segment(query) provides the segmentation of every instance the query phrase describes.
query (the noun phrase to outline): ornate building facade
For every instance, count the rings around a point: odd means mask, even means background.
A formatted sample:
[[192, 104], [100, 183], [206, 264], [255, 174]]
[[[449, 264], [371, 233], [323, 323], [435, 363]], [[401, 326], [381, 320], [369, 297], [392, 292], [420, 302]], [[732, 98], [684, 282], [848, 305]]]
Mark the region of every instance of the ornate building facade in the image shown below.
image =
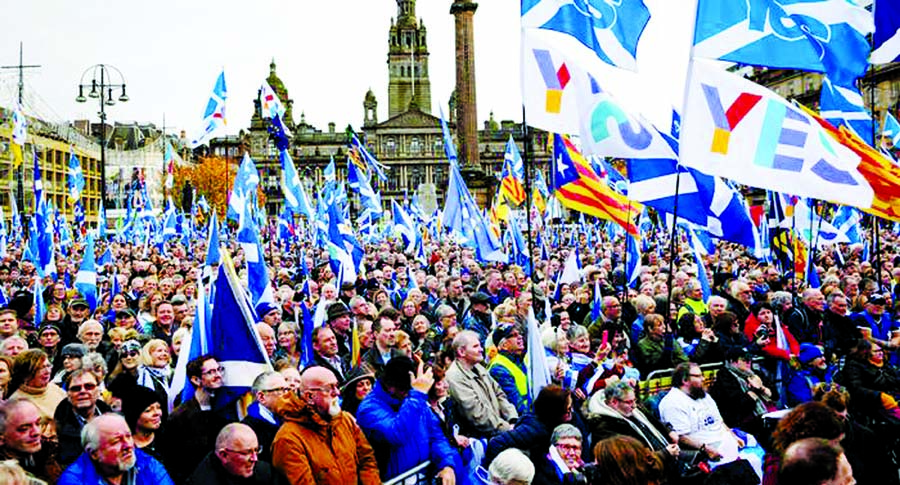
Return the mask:
[[[287, 89], [277, 75], [275, 61], [271, 65], [267, 80], [287, 109], [285, 120], [293, 133], [290, 153], [311, 196], [323, 182], [323, 171], [333, 157], [339, 179], [346, 179], [348, 144], [347, 129], [353, 129], [375, 157], [389, 168], [386, 182], [373, 178], [372, 183], [381, 193], [385, 210], [390, 210], [390, 199], [405, 199], [418, 192], [423, 203], [431, 199], [437, 207], [442, 207], [448, 183], [449, 168], [444, 149], [440, 119], [431, 114], [431, 102], [426, 31], [422, 21], [416, 21], [414, 0], [397, 0], [398, 10], [396, 20], [392, 21], [388, 37], [388, 119], [379, 122], [377, 113], [378, 101], [371, 90], [364, 94], [362, 102], [362, 122], [359, 128], [348, 127], [339, 129], [332, 123], [324, 130], [308, 124], [301, 110], [299, 122], [293, 123], [292, 112], [295, 107]], [[210, 150], [213, 154], [223, 150], [237, 163], [241, 160], [235, 150], [248, 149], [260, 172], [262, 187], [266, 194], [266, 212], [272, 216], [281, 210], [283, 202], [280, 161], [277, 150], [266, 129], [266, 121], [259, 116], [259, 99], [254, 101], [256, 109], [249, 129], [235, 140], [222, 138], [211, 141]], [[495, 122], [492, 116], [478, 132], [478, 162], [475, 168], [481, 170], [494, 185], [488, 192], [494, 192], [502, 167], [506, 143], [511, 135], [524, 155], [524, 137], [521, 123], [510, 121]], [[547, 133], [534, 132], [534, 167], [546, 173], [551, 156]], [[455, 133], [454, 106], [450, 106], [450, 130]]]

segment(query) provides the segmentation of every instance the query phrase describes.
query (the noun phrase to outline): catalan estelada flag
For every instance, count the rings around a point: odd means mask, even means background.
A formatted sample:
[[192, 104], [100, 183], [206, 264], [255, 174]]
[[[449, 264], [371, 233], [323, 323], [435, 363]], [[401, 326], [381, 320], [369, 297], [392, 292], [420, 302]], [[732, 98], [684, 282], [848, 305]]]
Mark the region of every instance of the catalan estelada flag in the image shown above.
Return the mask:
[[633, 236], [639, 237], [638, 227], [634, 221], [643, 210], [643, 205], [615, 192], [600, 178], [591, 165], [566, 137], [554, 133], [554, 161], [551, 179], [554, 193], [560, 202], [570, 209], [617, 223]]
[[524, 186], [524, 165], [519, 151], [511, 135], [507, 142], [501, 179], [500, 193], [514, 206], [520, 206], [526, 199], [526, 194]]

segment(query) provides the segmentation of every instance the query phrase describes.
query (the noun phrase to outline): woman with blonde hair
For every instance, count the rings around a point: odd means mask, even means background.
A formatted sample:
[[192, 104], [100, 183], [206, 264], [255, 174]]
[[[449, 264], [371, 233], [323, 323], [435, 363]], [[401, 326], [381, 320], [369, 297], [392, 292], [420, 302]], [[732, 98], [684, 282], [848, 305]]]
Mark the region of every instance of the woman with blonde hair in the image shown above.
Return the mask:
[[144, 345], [141, 351], [141, 359], [143, 364], [149, 372], [155, 375], [155, 380], [162, 380], [167, 386], [171, 376], [171, 362], [172, 360], [169, 345], [164, 341], [160, 339], [152, 339]]
[[42, 427], [42, 435], [51, 438], [56, 436], [55, 424], [53, 418], [56, 408], [67, 396], [66, 392], [57, 385], [51, 382], [51, 372], [52, 366], [45, 352], [37, 349], [29, 349], [18, 354], [14, 362], [8, 390], [10, 399], [21, 397], [32, 402], [40, 411]]

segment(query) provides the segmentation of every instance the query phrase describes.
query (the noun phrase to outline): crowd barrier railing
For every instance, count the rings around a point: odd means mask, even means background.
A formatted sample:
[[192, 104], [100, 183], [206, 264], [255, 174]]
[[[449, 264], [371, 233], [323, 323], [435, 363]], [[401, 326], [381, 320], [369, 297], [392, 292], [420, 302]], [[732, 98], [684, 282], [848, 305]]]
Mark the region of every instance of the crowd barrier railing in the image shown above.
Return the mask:
[[434, 477], [429, 473], [430, 461], [426, 461], [383, 483], [383, 485], [431, 485], [434, 481]]

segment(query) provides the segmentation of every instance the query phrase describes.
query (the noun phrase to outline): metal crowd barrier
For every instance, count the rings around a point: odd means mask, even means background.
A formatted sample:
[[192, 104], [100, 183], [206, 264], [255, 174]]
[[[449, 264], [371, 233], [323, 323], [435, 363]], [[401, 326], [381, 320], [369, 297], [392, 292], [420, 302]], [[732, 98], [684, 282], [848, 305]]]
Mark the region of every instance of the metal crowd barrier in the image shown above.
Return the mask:
[[[671, 389], [671, 378], [674, 368], [654, 370], [638, 383], [641, 395], [647, 397]], [[713, 363], [703, 364], [699, 366], [704, 375], [705, 382], [708, 386], [714, 381], [716, 373], [724, 367], [725, 362], [717, 362]], [[759, 356], [752, 357], [753, 364], [757, 366], [765, 359]]]
[[426, 461], [386, 482], [383, 482], [383, 485], [431, 485], [435, 478], [429, 473], [430, 461]]

